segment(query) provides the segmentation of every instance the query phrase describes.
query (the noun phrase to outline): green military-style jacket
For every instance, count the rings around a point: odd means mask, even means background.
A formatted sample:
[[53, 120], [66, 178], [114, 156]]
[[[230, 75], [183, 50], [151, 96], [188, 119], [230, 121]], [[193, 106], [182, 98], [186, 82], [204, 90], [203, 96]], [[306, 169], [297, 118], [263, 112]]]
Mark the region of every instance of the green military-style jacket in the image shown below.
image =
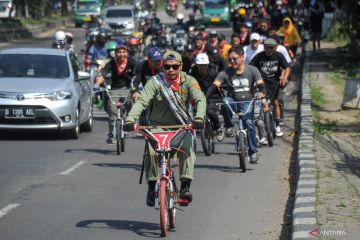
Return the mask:
[[[150, 104], [151, 110], [149, 118], [152, 125], [167, 125], [180, 124], [180, 122], [174, 115], [169, 107], [166, 99], [164, 99], [161, 93], [161, 88], [153, 76], [146, 84], [143, 89], [139, 98], [137, 99], [128, 115], [126, 120], [134, 122], [138, 120], [143, 110], [147, 108]], [[185, 72], [181, 72], [180, 75], [181, 76], [180, 85], [178, 92], [179, 95], [187, 109], [185, 111], [189, 114], [190, 106], [190, 102], [192, 99], [195, 103], [196, 109], [196, 117], [202, 118], [203, 120], [206, 112], [206, 99], [197, 81], [193, 77], [188, 75], [187, 76]]]

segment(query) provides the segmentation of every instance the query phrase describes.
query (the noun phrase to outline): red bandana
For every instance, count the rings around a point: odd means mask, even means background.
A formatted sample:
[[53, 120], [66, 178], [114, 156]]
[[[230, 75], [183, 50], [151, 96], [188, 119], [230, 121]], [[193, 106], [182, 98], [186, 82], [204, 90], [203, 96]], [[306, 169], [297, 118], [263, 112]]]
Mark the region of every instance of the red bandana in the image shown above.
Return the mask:
[[165, 80], [171, 84], [171, 87], [173, 91], [177, 92], [179, 90], [181, 77], [180, 78], [180, 74], [173, 80], [168, 79], [164, 74], [164, 76]]
[[125, 58], [121, 64], [118, 59], [115, 60], [116, 66], [116, 68], [118, 76], [120, 76], [124, 75], [127, 64], [127, 58]]

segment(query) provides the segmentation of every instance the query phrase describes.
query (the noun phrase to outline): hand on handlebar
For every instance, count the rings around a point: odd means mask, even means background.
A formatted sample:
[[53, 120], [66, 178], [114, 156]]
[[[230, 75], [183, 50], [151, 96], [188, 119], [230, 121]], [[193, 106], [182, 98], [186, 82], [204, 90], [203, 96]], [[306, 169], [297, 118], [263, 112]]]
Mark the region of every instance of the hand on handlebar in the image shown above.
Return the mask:
[[200, 118], [195, 118], [192, 123], [193, 128], [197, 130], [202, 130], [200, 129], [204, 128], [204, 120]]
[[123, 130], [126, 132], [131, 132], [135, 130], [135, 123], [130, 121], [126, 121], [123, 126]]

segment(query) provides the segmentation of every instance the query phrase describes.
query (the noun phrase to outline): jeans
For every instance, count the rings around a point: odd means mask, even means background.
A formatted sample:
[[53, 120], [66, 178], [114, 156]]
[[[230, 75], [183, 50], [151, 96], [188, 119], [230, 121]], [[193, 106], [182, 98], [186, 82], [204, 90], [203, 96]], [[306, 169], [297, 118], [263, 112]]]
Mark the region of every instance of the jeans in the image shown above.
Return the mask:
[[[249, 148], [249, 153], [250, 155], [257, 152], [256, 129], [255, 131], [254, 120], [254, 109], [252, 106], [249, 111], [246, 115], [243, 115], [243, 121], [245, 124], [246, 129], [247, 127], [247, 137]], [[227, 97], [223, 99], [223, 100], [228, 102], [235, 113], [240, 112], [241, 112], [245, 113], [251, 103], [252, 102], [243, 102], [235, 104], [231, 104], [232, 102], [236, 102], [233, 98], [229, 97]], [[231, 111], [226, 104], [224, 106], [227, 117], [226, 119], [224, 115], [224, 120], [230, 122], [225, 122], [225, 126], [232, 126], [233, 124], [231, 123], [232, 115]]]

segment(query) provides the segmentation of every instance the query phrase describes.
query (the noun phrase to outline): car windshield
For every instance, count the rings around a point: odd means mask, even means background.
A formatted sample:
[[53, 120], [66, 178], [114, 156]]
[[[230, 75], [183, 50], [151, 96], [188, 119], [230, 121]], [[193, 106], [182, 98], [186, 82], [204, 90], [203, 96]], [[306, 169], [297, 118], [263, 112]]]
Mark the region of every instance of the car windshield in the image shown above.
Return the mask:
[[89, 2], [78, 2], [77, 5], [77, 9], [80, 10], [96, 10], [98, 8], [99, 4], [98, 5], [97, 1], [93, 1]]
[[8, 8], [9, 1], [0, 1], [0, 13], [2, 11], [6, 11], [7, 6]]
[[219, 7], [223, 8], [224, 6], [225, 4], [226, 6], [227, 1], [225, 0], [206, 0], [205, 3], [205, 7], [214, 8], [219, 8]]
[[66, 78], [70, 76], [69, 67], [65, 56], [48, 55], [32, 54], [0, 54], [0, 78], [9, 77], [15, 77], [38, 78], [54, 78], [61, 79]]
[[119, 18], [128, 17], [132, 17], [132, 11], [128, 9], [112, 9], [107, 11], [106, 16], [108, 18]]

